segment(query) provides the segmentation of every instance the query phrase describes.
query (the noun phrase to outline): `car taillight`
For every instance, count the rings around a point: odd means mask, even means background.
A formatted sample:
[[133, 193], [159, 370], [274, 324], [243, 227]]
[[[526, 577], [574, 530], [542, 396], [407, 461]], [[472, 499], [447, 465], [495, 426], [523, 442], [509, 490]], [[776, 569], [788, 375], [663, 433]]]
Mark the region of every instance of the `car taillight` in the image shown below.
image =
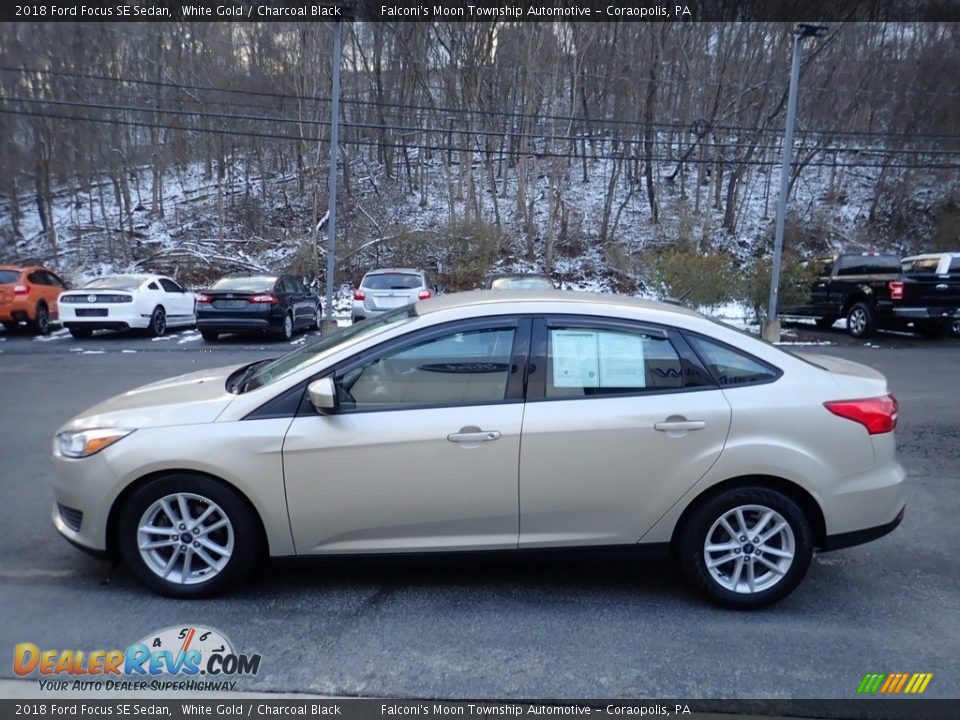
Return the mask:
[[365, 300], [365, 293], [360, 289], [356, 289], [353, 296], [354, 300], [361, 301]]
[[898, 403], [892, 395], [856, 400], [832, 401], [823, 404], [833, 414], [862, 424], [870, 435], [891, 432], [896, 427], [898, 416]]
[[424, 300], [428, 299], [432, 297], [432, 291], [428, 289], [422, 289], [418, 294], [418, 300]]
[[891, 299], [896, 300], [902, 300], [904, 295], [904, 281], [891, 281], [888, 283]]
[[19, 284], [14, 286], [13, 291], [15, 295], [27, 295], [29, 292], [29, 288], [25, 285]]
[[276, 296], [267, 294], [265, 295], [254, 295], [249, 297], [249, 303], [260, 303], [275, 304], [279, 302], [279, 300]]
[[199, 294], [197, 297], [197, 303], [213, 303], [213, 297], [209, 295], [205, 294]]

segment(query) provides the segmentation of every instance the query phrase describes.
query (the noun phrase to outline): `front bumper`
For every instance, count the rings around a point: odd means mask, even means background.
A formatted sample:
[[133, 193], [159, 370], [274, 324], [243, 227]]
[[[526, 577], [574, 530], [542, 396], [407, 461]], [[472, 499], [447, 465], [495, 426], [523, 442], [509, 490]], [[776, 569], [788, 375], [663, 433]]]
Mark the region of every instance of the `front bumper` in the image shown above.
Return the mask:
[[[111, 468], [104, 453], [108, 452], [109, 448], [87, 458], [70, 460], [55, 452], [53, 456], [52, 484], [55, 500], [52, 511], [53, 524], [60, 534], [73, 544], [95, 554], [104, 554], [108, 548], [107, 540], [109, 512], [120, 490], [120, 481]], [[76, 513], [83, 514], [78, 523]], [[60, 506], [69, 511], [64, 513]]]

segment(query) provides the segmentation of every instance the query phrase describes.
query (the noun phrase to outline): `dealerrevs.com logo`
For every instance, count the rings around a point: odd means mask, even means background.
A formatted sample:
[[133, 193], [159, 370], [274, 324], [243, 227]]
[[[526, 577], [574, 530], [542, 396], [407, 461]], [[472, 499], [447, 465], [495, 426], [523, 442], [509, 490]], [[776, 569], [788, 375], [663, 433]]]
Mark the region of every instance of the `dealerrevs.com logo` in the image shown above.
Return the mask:
[[13, 671], [19, 677], [38, 675], [40, 690], [205, 690], [235, 690], [237, 683], [230, 678], [241, 676], [254, 676], [260, 671], [261, 655], [237, 653], [228, 639], [219, 631], [199, 626], [177, 626], [154, 633], [122, 650], [41, 649], [38, 645], [26, 641], [14, 647]]

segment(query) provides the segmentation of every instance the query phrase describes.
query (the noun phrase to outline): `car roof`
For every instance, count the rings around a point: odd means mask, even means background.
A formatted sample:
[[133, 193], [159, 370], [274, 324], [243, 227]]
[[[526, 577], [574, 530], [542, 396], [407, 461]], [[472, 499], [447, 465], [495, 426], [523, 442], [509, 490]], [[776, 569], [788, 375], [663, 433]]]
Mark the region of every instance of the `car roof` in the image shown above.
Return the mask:
[[590, 306], [612, 305], [631, 309], [654, 310], [692, 317], [702, 318], [701, 314], [688, 308], [669, 303], [620, 295], [554, 290], [475, 290], [466, 292], [446, 294], [418, 303], [417, 307], [418, 313], [424, 315], [434, 312], [455, 308], [497, 304], [502, 305], [519, 302], [535, 302], [580, 303]]
[[415, 268], [381, 268], [368, 271], [365, 275], [387, 274], [394, 273], [417, 274], [421, 274], [425, 272], [424, 270]]

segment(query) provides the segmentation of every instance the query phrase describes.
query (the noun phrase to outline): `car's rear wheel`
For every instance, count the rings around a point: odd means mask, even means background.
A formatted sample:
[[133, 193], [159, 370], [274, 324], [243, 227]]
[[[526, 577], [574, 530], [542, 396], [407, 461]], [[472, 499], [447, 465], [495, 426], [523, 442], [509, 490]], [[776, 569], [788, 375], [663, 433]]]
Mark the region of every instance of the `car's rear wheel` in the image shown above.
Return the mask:
[[137, 489], [123, 507], [118, 528], [118, 543], [121, 556], [138, 580], [162, 595], [180, 598], [204, 597], [216, 594], [247, 576], [259, 557], [261, 543], [256, 520], [244, 500], [234, 491], [218, 481], [201, 475], [179, 474], [154, 479]]
[[154, 337], [160, 337], [165, 334], [167, 327], [165, 310], [162, 306], [158, 306], [152, 311], [150, 322], [147, 329], [149, 334]]
[[41, 335], [47, 335], [51, 331], [49, 310], [46, 304], [41, 301], [36, 308], [35, 319], [32, 324], [34, 331]]
[[70, 328], [69, 331], [71, 336], [77, 339], [86, 339], [92, 337], [93, 330], [89, 328]]
[[322, 307], [318, 304], [315, 310], [315, 317], [313, 325], [313, 329], [317, 330], [321, 330], [323, 318]]
[[868, 338], [875, 332], [876, 328], [875, 314], [871, 306], [866, 303], [861, 302], [853, 305], [848, 312], [847, 317], [847, 328], [850, 335], [856, 338]]
[[18, 323], [11, 321], [3, 321], [3, 327], [8, 331], [15, 331], [18, 327]]
[[293, 337], [294, 331], [293, 316], [288, 313], [284, 316], [283, 323], [277, 334], [277, 339], [284, 340], [289, 340]]
[[200, 333], [204, 340], [210, 342], [214, 342], [218, 340], [220, 336], [219, 332], [208, 330], [201, 330]]
[[680, 561], [687, 579], [714, 603], [736, 609], [754, 609], [776, 602], [790, 593], [801, 581], [811, 562], [813, 547], [811, 525], [803, 510], [791, 499], [779, 492], [761, 487], [744, 487], [721, 492], [698, 507], [685, 523], [679, 541]]

